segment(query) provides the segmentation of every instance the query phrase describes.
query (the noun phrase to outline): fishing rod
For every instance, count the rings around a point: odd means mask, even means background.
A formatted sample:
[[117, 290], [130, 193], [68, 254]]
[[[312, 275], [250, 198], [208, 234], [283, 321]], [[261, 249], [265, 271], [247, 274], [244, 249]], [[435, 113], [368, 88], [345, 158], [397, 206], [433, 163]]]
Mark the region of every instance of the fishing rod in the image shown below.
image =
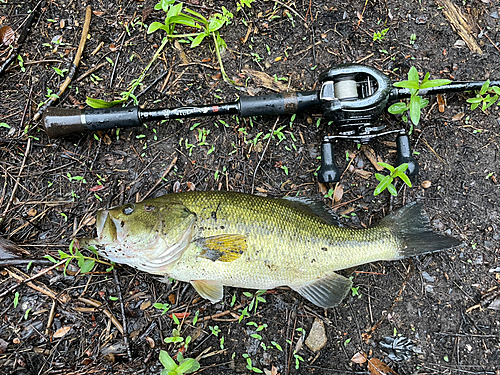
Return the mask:
[[[236, 101], [227, 103], [157, 109], [142, 109], [136, 106], [124, 107], [89, 109], [48, 108], [44, 115], [43, 124], [49, 137], [58, 138], [81, 132], [133, 127], [141, 126], [144, 122], [207, 116], [238, 115], [242, 117], [271, 116], [304, 112], [321, 112], [324, 119], [331, 122], [337, 134], [324, 137], [321, 147], [321, 166], [318, 172], [318, 180], [323, 183], [339, 182], [341, 174], [336, 164], [333, 143], [334, 139], [346, 139], [366, 145], [372, 139], [390, 134], [396, 134], [397, 156], [396, 164], [409, 163], [406, 173], [411, 176], [418, 174], [418, 164], [412, 155], [409, 138], [404, 129], [385, 131], [386, 125], [375, 124], [389, 102], [411, 97], [411, 89], [394, 87], [392, 81], [380, 71], [368, 66], [357, 64], [346, 64], [333, 67], [319, 76], [320, 90], [281, 93], [258, 96], [242, 96]], [[423, 89], [419, 90], [419, 95], [432, 95], [481, 89], [485, 81], [454, 82], [448, 85]], [[490, 82], [490, 86], [500, 85], [500, 80]]]

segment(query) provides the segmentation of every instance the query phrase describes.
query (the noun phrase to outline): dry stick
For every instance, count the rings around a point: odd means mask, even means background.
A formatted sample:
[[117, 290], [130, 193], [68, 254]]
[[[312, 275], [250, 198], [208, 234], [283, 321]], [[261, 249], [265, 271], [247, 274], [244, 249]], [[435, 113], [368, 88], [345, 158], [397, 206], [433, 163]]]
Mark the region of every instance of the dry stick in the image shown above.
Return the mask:
[[106, 61], [105, 61], [103, 62], [102, 62], [96, 66], [95, 66], [80, 76], [76, 79], [76, 82], [78, 82], [82, 80], [93, 73], [107, 64], [110, 64]]
[[126, 32], [124, 31], [119, 39], [121, 39], [120, 47], [115, 61], [113, 65], [113, 68], [112, 75], [111, 75], [108, 87], [112, 87], [114, 79], [116, 73], [116, 69], [119, 61], [123, 46], [125, 37], [126, 36]]
[[[263, 151], [262, 152], [261, 157], [254, 171], [252, 183], [251, 194], [255, 193], [254, 192], [254, 190], [255, 180], [256, 174], [266, 152], [270, 142], [273, 137], [273, 134], [271, 134], [265, 147]], [[278, 116], [275, 122], [271, 131], [271, 133], [273, 133], [278, 122], [280, 117]]]
[[126, 321], [125, 312], [121, 290], [117, 272], [115, 268], [113, 268], [113, 273], [115, 281], [115, 284], [118, 291], [118, 294], [119, 298], [122, 317], [123, 333], [122, 333], [127, 352], [129, 362], [133, 361], [132, 360], [132, 357], [128, 340], [127, 325]]
[[[108, 309], [105, 309], [101, 311], [107, 316], [122, 335], [124, 334], [123, 328], [119, 321], [116, 318]], [[99, 308], [102, 306], [102, 303], [98, 301], [88, 298], [82, 297], [80, 297], [77, 299], [89, 305]], [[77, 311], [78, 311], [76, 307], [75, 309]]]
[[49, 106], [51, 106], [65, 91], [71, 82], [75, 74], [81, 58], [85, 45], [88, 34], [91, 18], [92, 13], [90, 5], [86, 9], [86, 16], [81, 38], [79, 46], [73, 62], [67, 77], [61, 86], [57, 95], [57, 97], [51, 97], [38, 111], [33, 118], [33, 121], [37, 121]]
[[28, 18], [22, 31], [17, 41], [17, 46], [11, 54], [9, 58], [7, 58], [0, 68], [0, 75], [6, 70], [17, 57], [19, 53], [21, 47], [25, 40], [27, 36], [34, 18], [37, 12], [36, 11], [43, 0], [37, 4]]
[[0, 223], [4, 219], [10, 207], [15, 196], [15, 194], [19, 185], [21, 174], [24, 168], [26, 161], [28, 155], [30, 151], [31, 142], [31, 138], [28, 138], [26, 149], [20, 169], [13, 189], [9, 200], [3, 214], [2, 214], [0, 218]]
[[168, 167], [162, 175], [153, 186], [139, 201], [140, 202], [141, 202], [149, 196], [154, 190], [162, 181], [164, 177], [168, 174], [176, 163], [178, 159], [177, 155], [172, 161]]

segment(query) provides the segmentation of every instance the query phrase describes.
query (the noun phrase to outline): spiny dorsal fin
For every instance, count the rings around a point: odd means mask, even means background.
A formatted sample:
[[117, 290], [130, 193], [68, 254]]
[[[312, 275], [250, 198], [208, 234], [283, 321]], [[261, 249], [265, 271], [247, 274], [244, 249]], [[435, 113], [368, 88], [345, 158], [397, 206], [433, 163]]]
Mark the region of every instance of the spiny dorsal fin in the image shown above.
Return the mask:
[[218, 281], [210, 280], [192, 280], [191, 283], [195, 289], [200, 295], [200, 296], [209, 300], [213, 303], [215, 303], [221, 300], [223, 296], [223, 288], [222, 284]]
[[214, 261], [231, 262], [239, 258], [247, 249], [246, 237], [242, 235], [224, 234], [203, 238], [196, 239], [196, 243], [201, 247], [201, 253], [197, 256]]
[[289, 286], [305, 298], [316, 305], [325, 308], [330, 308], [339, 305], [351, 289], [352, 283], [350, 279], [335, 273], [333, 273], [325, 277], [311, 282], [310, 282], [297, 286]]
[[285, 197], [280, 199], [283, 200], [292, 207], [293, 207], [307, 214], [315, 216], [320, 218], [327, 223], [333, 225], [337, 226], [341, 226], [337, 215], [320, 201], [314, 199], [302, 197]]

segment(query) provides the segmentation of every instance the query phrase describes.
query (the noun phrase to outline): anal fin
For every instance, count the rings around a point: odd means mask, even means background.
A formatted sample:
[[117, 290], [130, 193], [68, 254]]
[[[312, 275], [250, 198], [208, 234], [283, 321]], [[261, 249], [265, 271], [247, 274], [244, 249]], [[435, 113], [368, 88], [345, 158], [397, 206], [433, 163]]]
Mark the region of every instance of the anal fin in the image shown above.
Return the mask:
[[300, 286], [294, 286], [290, 285], [291, 288], [296, 291], [302, 296], [319, 307], [328, 308], [334, 307], [340, 304], [341, 302], [346, 296], [350, 290], [352, 285], [352, 281], [345, 277], [335, 273], [326, 276], [326, 277], [299, 285]]
[[223, 297], [223, 285], [219, 281], [209, 280], [194, 280], [190, 283], [200, 295], [200, 296], [209, 300], [213, 303], [220, 301]]

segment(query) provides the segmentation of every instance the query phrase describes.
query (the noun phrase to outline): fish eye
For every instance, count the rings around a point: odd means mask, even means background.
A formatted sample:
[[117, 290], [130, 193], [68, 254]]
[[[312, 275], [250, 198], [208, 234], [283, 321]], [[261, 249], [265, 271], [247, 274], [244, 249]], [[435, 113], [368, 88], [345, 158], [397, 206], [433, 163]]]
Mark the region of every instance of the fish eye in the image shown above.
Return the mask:
[[123, 214], [128, 215], [132, 214], [133, 213], [135, 209], [135, 205], [133, 204], [128, 204], [124, 206], [122, 210]]

